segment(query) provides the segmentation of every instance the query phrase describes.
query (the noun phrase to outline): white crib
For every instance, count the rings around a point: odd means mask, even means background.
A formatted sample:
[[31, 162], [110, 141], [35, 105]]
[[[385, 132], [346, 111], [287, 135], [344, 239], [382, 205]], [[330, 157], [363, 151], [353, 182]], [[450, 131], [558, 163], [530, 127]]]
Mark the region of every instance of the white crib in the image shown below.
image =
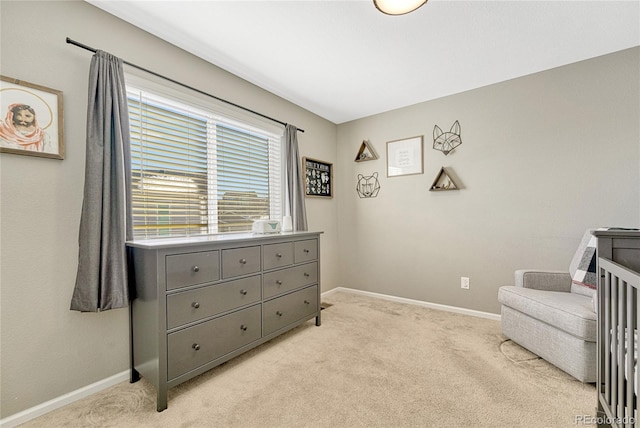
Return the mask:
[[600, 275], [600, 282], [598, 288], [598, 320], [597, 353], [598, 426], [629, 427], [640, 427], [637, 408], [640, 374], [637, 365], [638, 335], [637, 331], [640, 320], [638, 309], [640, 282], [640, 231], [616, 230], [599, 231], [594, 232], [598, 239], [598, 271]]

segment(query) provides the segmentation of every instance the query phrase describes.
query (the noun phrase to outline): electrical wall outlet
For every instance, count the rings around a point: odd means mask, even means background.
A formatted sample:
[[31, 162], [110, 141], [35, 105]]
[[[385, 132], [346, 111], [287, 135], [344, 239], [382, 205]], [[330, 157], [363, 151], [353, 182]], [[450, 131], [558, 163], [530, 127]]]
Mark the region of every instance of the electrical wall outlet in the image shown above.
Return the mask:
[[470, 287], [470, 281], [468, 277], [461, 277], [461, 288], [464, 289], [469, 289]]

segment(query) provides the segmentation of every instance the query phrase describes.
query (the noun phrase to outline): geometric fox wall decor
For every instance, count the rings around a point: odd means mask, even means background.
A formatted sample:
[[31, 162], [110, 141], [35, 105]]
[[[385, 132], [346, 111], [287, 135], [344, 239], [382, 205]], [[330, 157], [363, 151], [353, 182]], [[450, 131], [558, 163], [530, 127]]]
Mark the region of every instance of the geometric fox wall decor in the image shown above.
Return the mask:
[[433, 149], [441, 151], [446, 155], [447, 155], [462, 143], [461, 136], [461, 128], [458, 121], [456, 119], [449, 132], [443, 132], [441, 128], [436, 125], [434, 126], [433, 135], [434, 142]]

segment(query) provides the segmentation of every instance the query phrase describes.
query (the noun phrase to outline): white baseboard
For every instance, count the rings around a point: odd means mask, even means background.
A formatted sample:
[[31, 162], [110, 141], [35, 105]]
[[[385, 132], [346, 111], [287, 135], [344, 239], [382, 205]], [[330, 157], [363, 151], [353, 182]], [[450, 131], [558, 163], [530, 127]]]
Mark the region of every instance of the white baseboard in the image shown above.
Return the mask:
[[[130, 372], [127, 370], [110, 377], [58, 397], [46, 402], [0, 420], [0, 428], [12, 428], [47, 413], [106, 389], [121, 382], [129, 380]], [[500, 315], [491, 313], [410, 299], [343, 287], [337, 287], [322, 293], [322, 296], [327, 296], [335, 292], [343, 292], [362, 295], [385, 300], [414, 305], [435, 309], [494, 320], [500, 321]]]
[[366, 291], [342, 287], [337, 287], [322, 293], [322, 296], [327, 296], [334, 292], [343, 292], [362, 295], [380, 299], [419, 306], [467, 315], [499, 321], [501, 320], [501, 316], [497, 314], [468, 309], [417, 300], [393, 296], [389, 295]]
[[52, 411], [101, 391], [119, 383], [129, 380], [130, 372], [131, 371], [127, 370], [110, 377], [91, 384], [38, 405], [0, 420], [0, 428], [12, 428]]

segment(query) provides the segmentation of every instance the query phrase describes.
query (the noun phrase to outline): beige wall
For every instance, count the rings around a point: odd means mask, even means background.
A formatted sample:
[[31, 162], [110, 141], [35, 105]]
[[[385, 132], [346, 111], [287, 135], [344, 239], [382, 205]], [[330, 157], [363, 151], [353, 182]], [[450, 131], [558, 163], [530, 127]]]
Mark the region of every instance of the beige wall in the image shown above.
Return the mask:
[[[66, 157], [63, 161], [7, 154], [0, 154], [1, 202], [1, 397], [2, 405], [0, 417], [5, 417], [126, 370], [128, 366], [128, 321], [126, 309], [94, 314], [81, 314], [68, 310], [75, 279], [78, 247], [77, 243], [84, 177], [87, 80], [91, 53], [65, 43], [66, 37], [112, 53], [136, 64], [161, 73], [200, 89], [303, 128], [306, 132], [299, 135], [301, 155], [336, 163], [336, 125], [246, 82], [117, 19], [86, 3], [78, 1], [50, 2], [0, 2], [1, 43], [0, 74], [64, 91], [64, 105]], [[308, 200], [310, 229], [322, 230], [323, 288], [333, 288], [337, 282], [336, 261], [337, 253], [336, 200]]]
[[[489, 312], [498, 313], [497, 287], [512, 283], [515, 268], [545, 268], [566, 270], [584, 229], [591, 227], [614, 226], [640, 227], [640, 87], [640, 48], [636, 48], [339, 125], [338, 132], [339, 233], [341, 285], [375, 292]], [[424, 175], [386, 178], [386, 142], [424, 134]], [[456, 119], [461, 124], [463, 144], [447, 156], [432, 149], [434, 124], [448, 130]], [[452, 168], [463, 187], [461, 191], [433, 192], [427, 191], [442, 166]], [[379, 172], [381, 189], [377, 199], [359, 199], [355, 190], [357, 174], [369, 175]], [[375, 161], [352, 162], [363, 139], [369, 139], [381, 158]], [[470, 290], [460, 289], [460, 276], [470, 277]]]
[[[78, 228], [84, 177], [84, 128], [90, 53], [65, 43], [67, 36], [188, 84], [306, 129], [299, 136], [302, 155], [335, 163], [336, 196], [333, 200], [307, 199], [310, 229], [322, 231], [323, 291], [339, 285], [415, 299], [498, 313], [497, 287], [511, 282], [514, 269], [522, 267], [565, 269], [584, 227], [610, 225], [638, 226], [640, 222], [639, 83], [640, 48], [630, 50], [337, 126], [196, 58], [83, 2], [1, 2], [0, 7], [0, 73], [64, 91], [66, 160], [61, 161], [4, 154], [0, 155], [1, 343], [1, 417], [5, 417], [128, 369], [127, 310], [82, 315], [68, 310], [76, 272]], [[425, 135], [425, 174], [386, 179], [386, 141], [417, 135]], [[431, 133], [435, 123], [447, 130], [456, 119], [462, 126], [463, 145], [447, 157], [431, 149]], [[441, 166], [451, 167], [464, 187], [462, 191], [433, 193], [427, 190]], [[357, 173], [380, 173], [382, 189], [376, 199], [359, 199], [355, 191]], [[353, 163], [362, 139], [369, 139], [382, 158], [373, 162]], [[471, 277], [471, 290], [462, 292], [459, 284], [462, 275]]]

